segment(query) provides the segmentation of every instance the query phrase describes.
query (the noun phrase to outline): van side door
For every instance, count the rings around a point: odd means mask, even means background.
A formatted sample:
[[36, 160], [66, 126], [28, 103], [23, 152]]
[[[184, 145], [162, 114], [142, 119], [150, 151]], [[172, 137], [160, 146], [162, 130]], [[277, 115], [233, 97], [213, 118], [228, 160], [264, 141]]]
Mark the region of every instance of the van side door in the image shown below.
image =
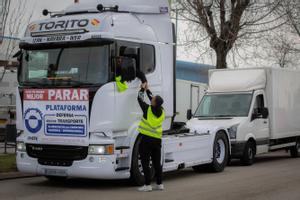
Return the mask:
[[254, 94], [254, 103], [252, 109], [251, 117], [250, 122], [253, 132], [256, 138], [257, 152], [256, 151], [257, 154], [266, 152], [268, 151], [269, 135], [269, 116], [264, 113], [264, 110], [266, 110], [266, 100], [264, 92], [258, 92]]

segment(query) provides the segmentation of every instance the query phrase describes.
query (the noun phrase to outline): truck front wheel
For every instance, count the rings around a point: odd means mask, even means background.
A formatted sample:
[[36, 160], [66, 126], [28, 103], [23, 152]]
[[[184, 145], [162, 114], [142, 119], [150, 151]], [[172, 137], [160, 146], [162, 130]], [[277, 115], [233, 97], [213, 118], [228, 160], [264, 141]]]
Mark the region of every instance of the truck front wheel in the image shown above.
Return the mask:
[[[140, 158], [139, 153], [139, 147], [142, 138], [138, 136], [135, 143], [132, 154], [132, 158], [130, 174], [131, 174], [130, 179], [131, 183], [134, 185], [140, 186], [144, 184], [144, 176], [143, 172]], [[152, 179], [154, 176], [154, 168], [152, 167], [152, 163], [150, 160], [150, 167]]]
[[253, 141], [248, 141], [245, 146], [245, 147], [242, 158], [241, 159], [241, 163], [246, 166], [252, 165], [254, 162], [255, 157], [256, 153], [256, 149], [255, 144]]
[[298, 139], [295, 146], [291, 147], [290, 151], [291, 157], [295, 158], [300, 156], [300, 140]]
[[213, 151], [213, 162], [207, 165], [203, 165], [195, 166], [193, 167], [194, 171], [199, 172], [204, 170], [205, 172], [208, 168], [209, 171], [218, 172], [219, 172], [223, 171], [227, 164], [229, 156], [229, 147], [228, 140], [225, 134], [223, 133], [218, 133], [215, 138], [214, 142]]

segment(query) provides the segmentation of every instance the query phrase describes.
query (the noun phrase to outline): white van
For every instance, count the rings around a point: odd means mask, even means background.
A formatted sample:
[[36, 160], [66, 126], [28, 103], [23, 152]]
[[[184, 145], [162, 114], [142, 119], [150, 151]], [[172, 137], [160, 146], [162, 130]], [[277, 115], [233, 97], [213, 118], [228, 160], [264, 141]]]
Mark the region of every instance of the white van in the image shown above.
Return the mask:
[[255, 155], [281, 149], [285, 149], [290, 151], [292, 157], [298, 157], [300, 153], [300, 103], [300, 71], [274, 68], [257, 68], [253, 69], [215, 70], [210, 71], [209, 76], [209, 87], [193, 117], [188, 123], [190, 127], [202, 127], [203, 131], [212, 132], [216, 130], [222, 130], [229, 133], [231, 142], [231, 158], [240, 158], [243, 164], [250, 165], [254, 162]]

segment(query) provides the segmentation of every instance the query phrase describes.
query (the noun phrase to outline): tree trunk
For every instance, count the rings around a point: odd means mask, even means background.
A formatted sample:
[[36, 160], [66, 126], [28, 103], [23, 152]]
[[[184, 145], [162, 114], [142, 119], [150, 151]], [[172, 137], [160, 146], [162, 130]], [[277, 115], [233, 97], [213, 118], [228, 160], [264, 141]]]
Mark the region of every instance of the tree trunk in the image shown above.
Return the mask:
[[226, 59], [227, 55], [227, 53], [225, 49], [223, 48], [219, 48], [215, 50], [216, 54], [217, 61], [216, 62], [216, 68], [219, 69], [226, 69], [227, 67]]

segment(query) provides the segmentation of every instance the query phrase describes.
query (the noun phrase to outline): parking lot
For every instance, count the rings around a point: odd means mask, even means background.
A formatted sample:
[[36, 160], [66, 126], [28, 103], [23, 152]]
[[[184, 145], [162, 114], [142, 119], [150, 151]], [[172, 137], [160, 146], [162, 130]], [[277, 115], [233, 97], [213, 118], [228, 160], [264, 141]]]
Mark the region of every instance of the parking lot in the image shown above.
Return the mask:
[[0, 197], [5, 200], [14, 199], [46, 200], [51, 199], [68, 199], [72, 200], [93, 199], [107, 199], [111, 200], [120, 199], [124, 200], [143, 199], [170, 199], [174, 200], [179, 199], [195, 199], [199, 200], [214, 199], [242, 200], [249, 199], [262, 200], [266, 199], [275, 200], [300, 200], [300, 173], [299, 169], [300, 163], [300, 159], [292, 159], [285, 151], [260, 156], [255, 165], [247, 167], [240, 165], [238, 161], [234, 161], [224, 172], [218, 174], [205, 172], [197, 174], [190, 169], [169, 173], [164, 176], [165, 191], [161, 192], [155, 191], [148, 193], [141, 193], [136, 191], [136, 187], [130, 185], [127, 181], [121, 180], [110, 181], [96, 180], [71, 179], [63, 183], [53, 183], [49, 182], [43, 177], [26, 178], [0, 181]]

